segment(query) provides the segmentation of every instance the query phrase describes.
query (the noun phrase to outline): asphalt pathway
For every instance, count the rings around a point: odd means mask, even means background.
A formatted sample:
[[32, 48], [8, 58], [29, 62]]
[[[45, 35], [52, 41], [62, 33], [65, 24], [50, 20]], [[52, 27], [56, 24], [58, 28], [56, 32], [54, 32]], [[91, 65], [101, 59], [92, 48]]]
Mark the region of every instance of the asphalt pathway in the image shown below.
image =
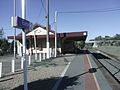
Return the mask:
[[[79, 54], [81, 55], [76, 55], [72, 62], [71, 63], [64, 76], [62, 79], [61, 83], [58, 85], [58, 89], [56, 90], [114, 90], [113, 87], [111, 86], [109, 82], [106, 78], [102, 71], [103, 67], [99, 65], [97, 65], [92, 57], [92, 55], [90, 54]], [[103, 72], [106, 73], [107, 77], [109, 77], [109, 74], [107, 72]], [[118, 89], [119, 88], [115, 89], [115, 90], [119, 90], [120, 88]]]

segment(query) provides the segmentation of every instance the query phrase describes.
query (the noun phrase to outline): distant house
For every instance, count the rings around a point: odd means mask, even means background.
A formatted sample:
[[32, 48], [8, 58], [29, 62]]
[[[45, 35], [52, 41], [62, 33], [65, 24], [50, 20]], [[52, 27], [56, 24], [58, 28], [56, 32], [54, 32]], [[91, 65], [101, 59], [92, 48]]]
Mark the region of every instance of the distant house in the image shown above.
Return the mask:
[[[47, 52], [46, 45], [46, 33], [47, 35], [46, 27], [44, 27], [38, 24], [35, 24], [32, 31], [30, 31], [26, 32], [26, 54], [33, 54], [37, 52], [38, 53], [45, 53]], [[61, 53], [62, 40], [64, 39], [69, 40], [83, 40], [85, 41], [87, 36], [87, 32], [85, 31], [81, 32], [77, 32], [57, 33], [57, 52]], [[50, 49], [50, 56], [54, 55], [52, 56], [54, 56], [55, 46], [55, 32], [50, 29], [49, 32]], [[21, 56], [22, 54], [22, 35], [21, 33], [16, 36], [17, 42], [17, 54]], [[15, 37], [13, 36], [8, 36], [8, 39], [12, 39]]]

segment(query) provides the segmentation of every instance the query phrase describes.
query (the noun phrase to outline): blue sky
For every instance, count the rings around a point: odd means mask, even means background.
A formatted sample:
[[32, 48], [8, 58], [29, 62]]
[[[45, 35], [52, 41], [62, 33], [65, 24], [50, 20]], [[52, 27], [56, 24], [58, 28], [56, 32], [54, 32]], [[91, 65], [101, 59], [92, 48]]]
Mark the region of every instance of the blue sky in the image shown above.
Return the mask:
[[[88, 40], [100, 35], [104, 36], [107, 35], [112, 36], [116, 34], [120, 34], [120, 10], [117, 11], [107, 12], [87, 13], [76, 13], [78, 14], [72, 13], [58, 13], [58, 32], [67, 32], [84, 31], [88, 31]], [[50, 2], [50, 25], [51, 23], [53, 29], [54, 25], [54, 12], [56, 11], [60, 12], [79, 11], [84, 11], [99, 10], [104, 9], [102, 10], [112, 9], [116, 9], [120, 8], [120, 0], [49, 0]], [[45, 1], [47, 0], [42, 0], [43, 1], [44, 9], [41, 2], [41, 0], [30, 0], [26, 0], [27, 4], [27, 19], [35, 24], [36, 22], [43, 25], [46, 25], [45, 12]], [[5, 35], [13, 35], [13, 29], [11, 26], [11, 16], [13, 16], [13, 0], [0, 0], [0, 7], [1, 5], [0, 12], [0, 28], [2, 28], [2, 26], [5, 30]], [[21, 16], [21, 0], [16, 0], [17, 6], [17, 10], [16, 15]], [[17, 33], [18, 33], [22, 30], [17, 29]]]

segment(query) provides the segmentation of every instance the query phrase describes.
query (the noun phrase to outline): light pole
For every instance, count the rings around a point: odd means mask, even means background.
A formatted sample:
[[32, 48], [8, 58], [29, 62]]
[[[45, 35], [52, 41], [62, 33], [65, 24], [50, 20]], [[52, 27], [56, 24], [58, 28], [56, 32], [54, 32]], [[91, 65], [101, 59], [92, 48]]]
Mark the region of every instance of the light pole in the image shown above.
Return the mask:
[[[26, 36], [25, 29], [23, 29], [22, 32], [22, 36], [23, 50], [23, 65], [24, 79], [24, 90], [28, 90], [27, 79], [27, 67], [26, 54]], [[22, 18], [25, 19], [26, 19], [26, 0], [22, 0]]]
[[58, 13], [59, 12], [55, 11], [55, 58], [57, 55], [57, 17]]
[[[16, 28], [14, 28], [14, 61], [16, 58]], [[14, 12], [13, 13], [15, 18], [16, 14], [16, 0], [14, 0]]]
[[36, 41], [36, 31], [34, 31], [34, 40], [35, 52], [35, 61], [37, 61], [37, 52]]
[[47, 27], [46, 25], [47, 29], [46, 41], [47, 53], [47, 58], [51, 57], [50, 56], [49, 43], [49, 0], [46, 0], [46, 13], [47, 23]]
[[[12, 73], [16, 72], [15, 71], [15, 65], [16, 53], [16, 28], [14, 26], [14, 56], [12, 62], [12, 66], [11, 70], [12, 68]], [[14, 0], [13, 3], [13, 15], [15, 18], [16, 14], [16, 0]]]

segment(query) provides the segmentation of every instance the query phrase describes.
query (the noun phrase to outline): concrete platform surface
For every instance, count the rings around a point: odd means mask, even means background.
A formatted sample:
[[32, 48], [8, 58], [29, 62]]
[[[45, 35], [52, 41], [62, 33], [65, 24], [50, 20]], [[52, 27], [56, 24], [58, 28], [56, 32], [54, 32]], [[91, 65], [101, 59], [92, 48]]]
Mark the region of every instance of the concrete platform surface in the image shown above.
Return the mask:
[[57, 90], [120, 90], [119, 84], [115, 81], [107, 71], [99, 64], [98, 64], [97, 60], [95, 60], [91, 54], [83, 54], [79, 55], [76, 55], [75, 57], [69, 66], [69, 67], [66, 72], [61, 82], [58, 86]]

